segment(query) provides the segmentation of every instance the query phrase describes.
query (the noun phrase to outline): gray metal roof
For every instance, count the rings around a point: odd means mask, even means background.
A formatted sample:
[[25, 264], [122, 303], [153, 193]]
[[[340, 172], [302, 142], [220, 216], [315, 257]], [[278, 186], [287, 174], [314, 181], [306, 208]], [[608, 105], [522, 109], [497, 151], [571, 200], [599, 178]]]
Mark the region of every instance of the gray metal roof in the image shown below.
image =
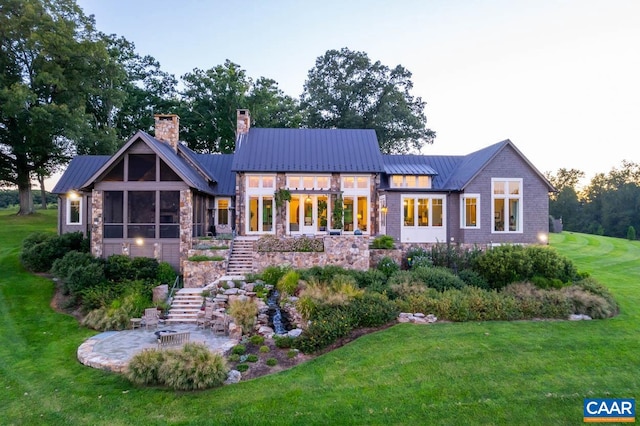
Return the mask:
[[384, 166], [375, 131], [368, 129], [305, 129], [251, 128], [248, 133], [239, 139], [232, 166], [232, 171], [245, 172], [336, 172], [369, 173], [384, 172]]
[[68, 165], [66, 170], [60, 178], [52, 190], [52, 193], [59, 194], [63, 194], [73, 190], [79, 190], [86, 180], [104, 165], [111, 157], [107, 155], [83, 155], [74, 157]]
[[474, 152], [462, 157], [461, 160], [453, 172], [443, 184], [443, 189], [451, 189], [460, 190], [464, 188], [482, 169], [493, 157], [507, 145], [512, 143], [507, 139]]
[[426, 175], [433, 176], [439, 174], [425, 162], [425, 156], [419, 155], [383, 155], [385, 173], [395, 175]]
[[235, 196], [236, 174], [231, 170], [234, 154], [194, 154], [195, 157], [207, 172], [217, 177], [216, 183], [213, 187], [215, 195]]

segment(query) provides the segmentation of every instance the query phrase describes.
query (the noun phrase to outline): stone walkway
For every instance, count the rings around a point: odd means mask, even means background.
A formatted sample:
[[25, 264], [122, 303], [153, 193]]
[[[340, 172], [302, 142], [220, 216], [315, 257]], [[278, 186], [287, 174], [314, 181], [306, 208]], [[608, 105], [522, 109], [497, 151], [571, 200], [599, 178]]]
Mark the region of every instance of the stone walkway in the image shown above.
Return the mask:
[[203, 329], [191, 324], [168, 324], [158, 326], [158, 328], [146, 330], [142, 328], [131, 330], [102, 332], [85, 340], [78, 349], [77, 354], [78, 360], [83, 364], [91, 367], [120, 373], [124, 372], [131, 358], [136, 354], [144, 349], [157, 348], [157, 338], [155, 332], [161, 330], [170, 330], [178, 332], [190, 331], [190, 341], [205, 343], [213, 352], [224, 353], [239, 342], [226, 336], [215, 335], [209, 328]]

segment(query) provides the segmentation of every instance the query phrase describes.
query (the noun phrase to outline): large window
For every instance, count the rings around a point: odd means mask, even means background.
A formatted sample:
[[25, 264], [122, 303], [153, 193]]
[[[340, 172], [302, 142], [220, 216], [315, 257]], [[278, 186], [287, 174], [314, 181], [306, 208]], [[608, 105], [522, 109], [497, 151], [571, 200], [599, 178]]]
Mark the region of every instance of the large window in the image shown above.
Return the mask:
[[179, 238], [180, 224], [179, 218], [180, 191], [104, 191], [104, 238]]
[[461, 228], [480, 228], [480, 194], [463, 194], [461, 197]]
[[81, 214], [82, 208], [82, 197], [76, 194], [71, 194], [67, 199], [67, 212], [66, 210], [67, 224], [70, 225], [82, 225], [82, 218]]
[[405, 227], [419, 227], [417, 229], [431, 227], [443, 227], [444, 223], [444, 202], [442, 198], [432, 197], [425, 197], [417, 196], [413, 197], [405, 196], [403, 199], [403, 223]]
[[217, 199], [217, 225], [229, 225], [229, 199]]
[[273, 225], [275, 217], [274, 201], [275, 181], [275, 175], [246, 175], [246, 203], [247, 209], [245, 212], [246, 232], [251, 233], [273, 233], [274, 230]]
[[492, 183], [493, 232], [522, 232], [522, 179], [511, 179], [493, 178]]
[[430, 177], [425, 175], [391, 175], [391, 188], [431, 188]]

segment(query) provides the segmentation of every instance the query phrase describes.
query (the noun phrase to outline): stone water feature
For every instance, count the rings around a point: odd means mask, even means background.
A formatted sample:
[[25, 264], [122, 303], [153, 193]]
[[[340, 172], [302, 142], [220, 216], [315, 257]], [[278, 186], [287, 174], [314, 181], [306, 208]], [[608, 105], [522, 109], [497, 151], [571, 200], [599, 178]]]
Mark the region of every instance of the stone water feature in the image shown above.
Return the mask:
[[273, 289], [267, 298], [269, 325], [274, 331], [275, 335], [283, 335], [288, 333], [291, 329], [290, 322], [286, 313], [279, 307], [279, 290]]

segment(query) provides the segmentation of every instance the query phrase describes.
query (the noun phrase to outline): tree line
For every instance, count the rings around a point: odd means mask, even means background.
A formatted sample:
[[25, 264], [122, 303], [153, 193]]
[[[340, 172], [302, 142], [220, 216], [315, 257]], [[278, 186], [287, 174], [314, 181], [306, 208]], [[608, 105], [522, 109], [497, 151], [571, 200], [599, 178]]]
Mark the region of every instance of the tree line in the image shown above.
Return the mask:
[[640, 229], [640, 164], [624, 160], [619, 168], [614, 168], [607, 173], [597, 173], [584, 188], [579, 185], [580, 181], [584, 176], [584, 172], [574, 169], [561, 169], [555, 174], [547, 174], [548, 178], [558, 191], [551, 198], [549, 208], [550, 215], [563, 221], [563, 230], [623, 238], [636, 239], [636, 234]]
[[250, 108], [253, 125], [258, 127], [375, 128], [382, 152], [403, 153], [419, 150], [422, 146], [433, 142], [436, 133], [426, 127], [425, 101], [412, 95], [411, 72], [401, 66], [389, 67], [369, 58], [366, 53], [347, 49], [330, 50], [318, 58], [309, 71], [300, 98], [284, 94], [275, 80], [265, 77], [251, 78], [240, 65], [228, 60], [207, 70], [196, 69], [178, 78], [163, 70], [155, 58], [137, 52], [133, 43], [115, 34], [108, 35], [98, 30], [93, 16], [86, 16], [74, 0], [0, 0], [0, 185], [17, 186], [20, 198], [20, 215], [33, 212], [31, 181], [36, 178], [44, 187], [44, 179], [64, 167], [73, 156], [81, 154], [112, 154], [138, 130], [153, 131], [153, 113], [177, 113], [181, 118], [181, 138], [195, 151], [207, 153], [231, 153], [235, 147], [236, 109]]

